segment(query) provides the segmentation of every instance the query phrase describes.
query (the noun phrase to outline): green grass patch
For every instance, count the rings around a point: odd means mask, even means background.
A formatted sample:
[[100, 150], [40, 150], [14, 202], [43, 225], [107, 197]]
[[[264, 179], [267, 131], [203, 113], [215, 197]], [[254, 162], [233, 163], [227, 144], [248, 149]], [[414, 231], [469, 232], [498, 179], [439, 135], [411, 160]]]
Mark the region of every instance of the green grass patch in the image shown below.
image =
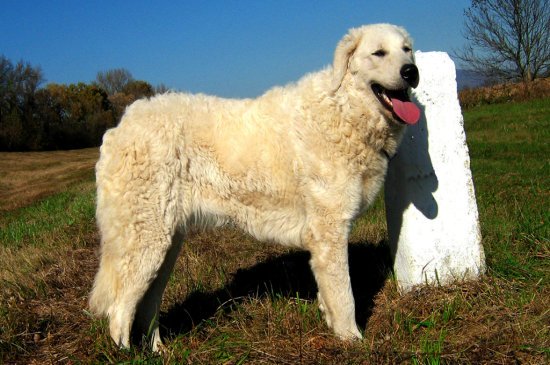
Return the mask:
[[485, 105], [469, 109], [464, 114], [467, 136], [471, 157], [471, 166], [475, 183], [484, 245], [489, 267], [493, 274], [505, 278], [537, 281], [549, 274], [549, 226], [550, 158], [550, 100], [544, 99], [512, 104]]
[[0, 217], [0, 241], [3, 247], [18, 248], [29, 245], [36, 246], [50, 246], [54, 243], [61, 244], [66, 244], [68, 239], [75, 229], [79, 232], [83, 230], [89, 231], [94, 229], [95, 193], [93, 189], [89, 188], [84, 190], [76, 188], [50, 196], [32, 205], [7, 213]]

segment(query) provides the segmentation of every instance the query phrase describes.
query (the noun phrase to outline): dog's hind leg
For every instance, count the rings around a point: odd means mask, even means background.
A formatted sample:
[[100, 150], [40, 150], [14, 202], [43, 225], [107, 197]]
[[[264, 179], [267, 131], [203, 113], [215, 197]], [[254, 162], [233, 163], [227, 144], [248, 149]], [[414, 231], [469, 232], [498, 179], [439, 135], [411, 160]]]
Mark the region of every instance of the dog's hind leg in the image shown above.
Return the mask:
[[151, 341], [153, 351], [158, 351], [159, 347], [162, 343], [159, 330], [159, 312], [162, 296], [176, 261], [183, 242], [183, 233], [177, 231], [172, 238], [172, 244], [166, 253], [164, 260], [156, 277], [146, 292], [138, 305], [132, 328], [132, 336], [138, 340], [142, 340], [139, 336], [143, 336]]
[[162, 294], [165, 287], [181, 246], [181, 236], [165, 225], [161, 217], [159, 205], [153, 204], [149, 205], [142, 203], [138, 212], [133, 213], [134, 221], [122, 229], [122, 233], [115, 243], [107, 241], [103, 241], [102, 254], [102, 261], [98, 275], [98, 279], [104, 268], [105, 257], [109, 258], [113, 267], [110, 284], [113, 297], [106, 313], [109, 317], [111, 338], [122, 347], [129, 347], [131, 330], [135, 331], [135, 338], [140, 338], [143, 334], [151, 336], [156, 350], [160, 342], [158, 330], [158, 313]]
[[158, 310], [163, 292], [181, 244], [181, 236], [176, 233], [179, 222], [179, 199], [182, 164], [177, 151], [161, 143], [152, 143], [148, 134], [143, 133], [142, 138], [125, 138], [131, 131], [127, 130], [129, 123], [121, 122], [120, 126], [107, 132], [104, 136], [100, 159], [96, 166], [97, 198], [97, 211], [96, 216], [102, 240], [100, 265], [90, 297], [90, 309], [96, 314], [108, 316], [111, 337], [120, 346], [129, 347], [131, 331], [136, 318], [136, 329], [152, 335], [154, 347], [158, 347], [160, 340], [158, 333]]
[[153, 346], [157, 349], [160, 342], [158, 330], [158, 312], [163, 292], [181, 246], [181, 234], [176, 233], [177, 222], [177, 199], [172, 195], [162, 192], [178, 190], [155, 186], [155, 180], [142, 180], [139, 185], [125, 184], [126, 190], [122, 192], [112, 189], [99, 178], [98, 189], [98, 208], [97, 216], [102, 238], [100, 267], [95, 279], [94, 285], [90, 298], [90, 308], [96, 314], [108, 316], [111, 337], [120, 346], [129, 348], [131, 331], [135, 319], [135, 329], [138, 336], [144, 333], [153, 336]]

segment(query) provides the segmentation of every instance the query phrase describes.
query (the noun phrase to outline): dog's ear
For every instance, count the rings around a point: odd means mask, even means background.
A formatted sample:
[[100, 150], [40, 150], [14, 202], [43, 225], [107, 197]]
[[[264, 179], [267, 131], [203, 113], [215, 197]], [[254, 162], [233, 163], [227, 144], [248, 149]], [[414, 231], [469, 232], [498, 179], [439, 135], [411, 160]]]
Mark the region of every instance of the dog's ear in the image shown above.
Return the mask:
[[337, 91], [341, 85], [348, 68], [350, 58], [353, 54], [358, 46], [363, 32], [357, 28], [352, 28], [338, 44], [335, 52], [333, 64], [333, 71], [332, 88], [333, 92]]

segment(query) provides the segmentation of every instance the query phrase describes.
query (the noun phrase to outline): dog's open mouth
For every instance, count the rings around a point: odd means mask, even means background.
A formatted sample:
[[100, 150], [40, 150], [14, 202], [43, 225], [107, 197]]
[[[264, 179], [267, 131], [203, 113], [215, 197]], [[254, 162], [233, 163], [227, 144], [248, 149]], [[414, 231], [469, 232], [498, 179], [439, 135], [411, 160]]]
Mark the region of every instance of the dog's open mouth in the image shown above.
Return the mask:
[[378, 84], [372, 84], [372, 90], [382, 104], [389, 110], [401, 121], [407, 124], [412, 125], [417, 123], [420, 117], [420, 110], [417, 105], [410, 101], [408, 93], [406, 89], [400, 90], [389, 90], [384, 88]]

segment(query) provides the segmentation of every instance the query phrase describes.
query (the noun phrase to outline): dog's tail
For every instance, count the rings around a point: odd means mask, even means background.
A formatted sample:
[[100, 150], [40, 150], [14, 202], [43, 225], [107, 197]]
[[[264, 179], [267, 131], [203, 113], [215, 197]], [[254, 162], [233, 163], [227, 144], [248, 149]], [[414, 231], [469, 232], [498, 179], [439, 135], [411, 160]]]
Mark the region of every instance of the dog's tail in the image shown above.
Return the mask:
[[92, 313], [98, 316], [110, 316], [110, 310], [115, 301], [120, 282], [119, 276], [113, 260], [103, 252], [101, 259], [100, 266], [95, 278], [92, 290], [89, 299], [89, 307]]

